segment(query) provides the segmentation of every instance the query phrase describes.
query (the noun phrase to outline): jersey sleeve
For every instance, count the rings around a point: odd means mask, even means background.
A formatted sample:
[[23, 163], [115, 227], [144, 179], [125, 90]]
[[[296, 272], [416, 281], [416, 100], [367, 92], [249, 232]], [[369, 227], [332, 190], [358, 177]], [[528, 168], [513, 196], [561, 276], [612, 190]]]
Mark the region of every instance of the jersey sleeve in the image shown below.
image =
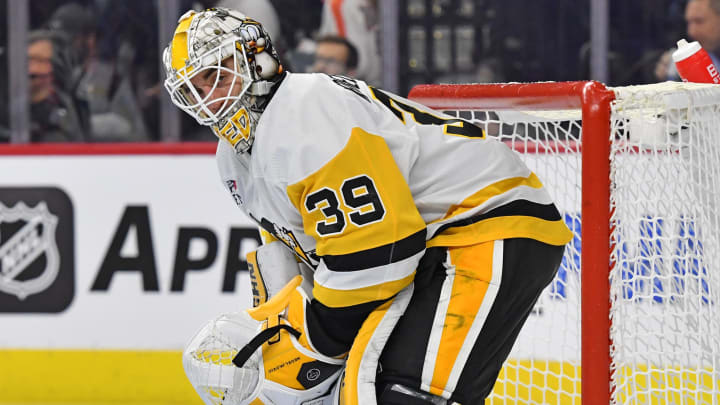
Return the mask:
[[302, 217], [304, 232], [316, 239], [316, 253], [320, 260], [314, 276], [313, 300], [308, 315], [309, 332], [316, 348], [327, 355], [338, 355], [348, 350], [363, 321], [375, 308], [395, 295], [413, 281], [417, 265], [425, 250], [426, 226], [417, 209], [408, 185], [384, 138], [355, 126], [343, 148], [328, 162], [308, 176], [287, 187], [287, 195]]

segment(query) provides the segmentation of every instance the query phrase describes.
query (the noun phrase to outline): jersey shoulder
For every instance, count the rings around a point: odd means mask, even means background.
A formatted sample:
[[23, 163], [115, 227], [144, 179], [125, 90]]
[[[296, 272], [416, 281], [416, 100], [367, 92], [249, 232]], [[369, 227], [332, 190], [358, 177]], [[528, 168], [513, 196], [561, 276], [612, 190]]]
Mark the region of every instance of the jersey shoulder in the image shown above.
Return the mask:
[[322, 74], [288, 74], [259, 121], [253, 147], [253, 164], [261, 165], [260, 171], [271, 177], [279, 177], [289, 182], [293, 182], [318, 170], [337, 155], [347, 144], [354, 128], [363, 128], [372, 132], [374, 106], [371, 102], [367, 93], [367, 87], [351, 79], [338, 78]]

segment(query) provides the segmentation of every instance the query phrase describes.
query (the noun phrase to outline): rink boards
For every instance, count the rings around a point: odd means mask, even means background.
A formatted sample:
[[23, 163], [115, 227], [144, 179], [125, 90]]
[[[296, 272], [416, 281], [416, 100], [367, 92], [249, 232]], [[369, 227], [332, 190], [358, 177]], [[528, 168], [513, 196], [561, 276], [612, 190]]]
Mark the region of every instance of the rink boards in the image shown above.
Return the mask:
[[[0, 194], [0, 247], [15, 259], [4, 264], [0, 292], [0, 402], [94, 402], [103, 401], [200, 404], [183, 375], [179, 354], [185, 343], [202, 324], [219, 313], [240, 310], [250, 305], [250, 292], [244, 256], [258, 245], [255, 225], [239, 211], [218, 178], [211, 144], [183, 150], [126, 147], [120, 155], [114, 148], [99, 146], [68, 150], [16, 153], [0, 148]], [[578, 403], [579, 391], [578, 346], [569, 350], [557, 347], [543, 352], [549, 363], [532, 371], [523, 366], [506, 375], [511, 383], [496, 386], [496, 390], [515, 398], [551, 395], [522, 388], [532, 379], [543, 378], [548, 384], [567, 386], [571, 395], [558, 399], [559, 403]], [[579, 284], [572, 281], [580, 275], [565, 268], [562, 294], [557, 290], [553, 300], [530, 318], [529, 329], [553, 313], [578, 313], [579, 309], [568, 297]], [[529, 157], [543, 163], [534, 169], [542, 179], [556, 175], [539, 167], [557, 167], [550, 154]], [[23, 241], [34, 249], [37, 259], [24, 265], [21, 259]], [[520, 358], [533, 349], [522, 338], [513, 352]], [[563, 370], [563, 377], [553, 377], [557, 372], [543, 373], [542, 368]], [[558, 334], [578, 333], [571, 330], [556, 330]]]

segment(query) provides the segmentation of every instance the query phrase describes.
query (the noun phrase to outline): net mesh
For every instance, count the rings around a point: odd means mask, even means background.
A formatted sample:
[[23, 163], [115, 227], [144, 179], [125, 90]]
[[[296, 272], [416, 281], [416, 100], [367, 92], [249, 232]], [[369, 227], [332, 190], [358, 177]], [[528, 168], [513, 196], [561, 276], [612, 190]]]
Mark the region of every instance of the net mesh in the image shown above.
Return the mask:
[[[618, 404], [720, 404], [720, 259], [720, 222], [717, 212], [720, 200], [720, 89], [711, 86], [671, 83], [614, 89], [618, 98], [613, 102], [609, 137], [611, 170], [610, 229], [611, 338], [612, 402]], [[575, 238], [568, 244], [557, 276], [543, 293], [521, 333], [487, 403], [494, 404], [580, 404], [581, 336], [581, 204], [582, 122], [580, 110], [522, 112], [514, 110], [467, 110], [446, 112], [472, 121], [515, 150], [546, 185]]]

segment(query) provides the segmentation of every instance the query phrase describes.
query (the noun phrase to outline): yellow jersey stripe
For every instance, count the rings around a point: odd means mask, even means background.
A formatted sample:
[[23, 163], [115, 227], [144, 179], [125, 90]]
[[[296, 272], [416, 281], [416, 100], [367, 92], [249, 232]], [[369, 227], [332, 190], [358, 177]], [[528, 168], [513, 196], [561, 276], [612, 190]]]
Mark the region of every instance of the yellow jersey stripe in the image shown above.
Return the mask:
[[459, 215], [475, 208], [485, 203], [491, 198], [505, 193], [517, 187], [525, 186], [537, 189], [541, 189], [543, 185], [535, 173], [530, 173], [529, 177], [515, 177], [502, 180], [485, 187], [468, 197], [457, 205], [451, 205], [443, 218], [430, 222], [436, 223]]
[[427, 247], [449, 246], [466, 246], [493, 240], [513, 238], [528, 238], [540, 241], [551, 245], [562, 246], [572, 240], [573, 234], [562, 220], [550, 221], [528, 216], [508, 216], [491, 218], [468, 225], [447, 228], [427, 242]]
[[415, 270], [411, 274], [401, 279], [367, 287], [350, 290], [339, 290], [325, 287], [316, 282], [313, 291], [313, 295], [315, 299], [327, 307], [334, 308], [348, 307], [376, 301], [384, 300], [392, 297], [412, 282], [415, 275]]

